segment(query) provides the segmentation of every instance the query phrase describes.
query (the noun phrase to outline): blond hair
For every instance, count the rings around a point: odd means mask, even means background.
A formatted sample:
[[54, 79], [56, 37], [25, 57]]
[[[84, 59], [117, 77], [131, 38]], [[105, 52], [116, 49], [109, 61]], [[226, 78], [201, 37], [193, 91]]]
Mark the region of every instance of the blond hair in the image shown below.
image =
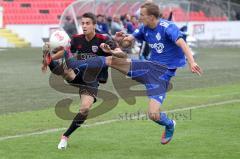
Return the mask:
[[154, 3], [148, 2], [146, 3], [144, 3], [141, 7], [141, 8], [145, 8], [147, 10], [147, 14], [149, 15], [153, 15], [154, 17], [159, 18], [161, 14], [160, 15], [160, 10], [158, 5]]

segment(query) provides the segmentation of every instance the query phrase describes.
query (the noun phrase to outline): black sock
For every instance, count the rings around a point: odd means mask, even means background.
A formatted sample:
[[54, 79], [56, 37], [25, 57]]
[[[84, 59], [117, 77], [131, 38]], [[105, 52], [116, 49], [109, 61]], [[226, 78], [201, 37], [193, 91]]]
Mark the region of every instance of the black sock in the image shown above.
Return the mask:
[[83, 124], [87, 117], [87, 114], [84, 114], [78, 113], [73, 120], [70, 126], [67, 131], [63, 134], [64, 136], [68, 137], [79, 127], [80, 127], [81, 124]]

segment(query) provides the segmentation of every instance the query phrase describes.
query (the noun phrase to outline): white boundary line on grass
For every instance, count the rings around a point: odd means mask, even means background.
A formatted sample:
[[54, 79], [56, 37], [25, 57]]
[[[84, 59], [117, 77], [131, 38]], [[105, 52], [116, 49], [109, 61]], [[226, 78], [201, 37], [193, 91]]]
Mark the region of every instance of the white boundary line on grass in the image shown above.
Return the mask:
[[[226, 104], [231, 104], [240, 102], [240, 100], [229, 100], [221, 102], [206, 104], [190, 107], [177, 109], [166, 111], [168, 113], [180, 111], [198, 109], [207, 107], [218, 106]], [[25, 137], [39, 135], [46, 134], [50, 133], [55, 132], [66, 130], [66, 128], [54, 128], [56, 129], [52, 129], [36, 132], [23, 134], [11, 136], [0, 137], [0, 141], [2, 141], [10, 139]], [[82, 127], [93, 127], [99, 125], [103, 125], [119, 121], [124, 121], [121, 119], [112, 119], [114, 120], [110, 120], [99, 122], [98, 122], [91, 124], [82, 125]], [[144, 115], [145, 114], [141, 115], [144, 116]], [[131, 119], [136, 119], [134, 118], [133, 118]], [[138, 117], [139, 119], [139, 116]]]
[[232, 95], [240, 95], [240, 94], [239, 90], [238, 92], [224, 93], [220, 94], [206, 95], [180, 95], [182, 94], [176, 95], [172, 94], [168, 94], [168, 98], [169, 96], [172, 97], [179, 97], [194, 98], [205, 98], [203, 97], [207, 98], [222, 97]]

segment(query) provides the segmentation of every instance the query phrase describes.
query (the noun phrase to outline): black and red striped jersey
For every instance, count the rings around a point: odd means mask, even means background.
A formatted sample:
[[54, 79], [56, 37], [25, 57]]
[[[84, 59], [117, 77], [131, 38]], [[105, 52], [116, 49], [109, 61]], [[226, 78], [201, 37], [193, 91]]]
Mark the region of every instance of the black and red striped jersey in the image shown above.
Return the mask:
[[100, 34], [96, 34], [92, 40], [88, 41], [86, 39], [84, 34], [80, 34], [76, 35], [73, 35], [71, 41], [71, 52], [73, 53], [77, 53], [77, 57], [79, 60], [83, 60], [87, 59], [91, 57], [100, 56], [109, 56], [109, 54], [104, 52], [100, 47], [101, 42], [102, 43], [106, 43], [110, 45], [111, 49], [115, 49], [116, 48], [116, 44], [114, 43], [112, 39], [111, 39], [107, 36]]
[[[73, 35], [71, 41], [71, 46], [70, 48], [72, 53], [77, 53], [77, 59], [80, 60], [84, 60], [92, 57], [101, 56], [110, 56], [110, 54], [109, 53], [105, 53], [100, 47], [101, 42], [102, 43], [105, 43], [109, 45], [112, 48], [110, 49], [115, 49], [117, 45], [116, 44], [114, 41], [107, 36], [100, 34], [96, 34], [92, 40], [88, 41], [86, 39], [84, 34], [79, 34], [81, 35]], [[108, 78], [108, 67], [105, 68], [104, 67], [98, 76], [98, 81], [101, 83], [106, 83]]]

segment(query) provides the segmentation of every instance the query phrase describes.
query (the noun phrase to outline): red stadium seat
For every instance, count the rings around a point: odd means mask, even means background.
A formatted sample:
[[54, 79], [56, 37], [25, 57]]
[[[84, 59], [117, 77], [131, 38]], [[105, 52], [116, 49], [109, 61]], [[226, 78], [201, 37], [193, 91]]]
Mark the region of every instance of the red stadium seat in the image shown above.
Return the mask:
[[[58, 0], [23, 0], [3, 1], [1, 0], [1, 4], [4, 8], [4, 14], [3, 16], [4, 24], [56, 24], [59, 22], [58, 15], [61, 15], [65, 8], [70, 4], [76, 0], [66, 0], [62, 1]], [[138, 2], [132, 3], [130, 0], [128, 4], [124, 4], [121, 8], [121, 3], [118, 1], [115, 2], [109, 1], [109, 3], [101, 3], [97, 8], [96, 14], [106, 14], [106, 16], [111, 16], [116, 13], [117, 9], [119, 14], [130, 13], [142, 4]], [[219, 17], [207, 17], [203, 11], [194, 12], [194, 11], [190, 12], [188, 17], [187, 11], [186, 11], [180, 7], [171, 8], [174, 14], [173, 15], [175, 21], [185, 21], [189, 20], [194, 21], [226, 21], [229, 19], [225, 16]], [[93, 7], [90, 5], [88, 5], [81, 9], [81, 13], [86, 11], [90, 11]], [[164, 15], [168, 16], [170, 12], [170, 8], [166, 8], [162, 10]], [[49, 13], [39, 13], [39, 10], [49, 10]], [[30, 8], [29, 6], [22, 6], [22, 4], [30, 4]]]
[[[56, 24], [60, 21], [59, 20], [56, 15], [60, 15], [68, 5], [74, 1], [75, 0], [63, 0], [65, 1], [61, 2], [58, 0], [23, 0], [19, 1], [15, 0], [16, 1], [2, 1], [1, 4], [4, 8], [4, 17], [3, 15], [4, 24]], [[49, 10], [49, 14], [53, 14], [54, 15], [50, 18], [43, 15], [47, 14], [48, 13], [40, 14], [39, 15], [39, 10]], [[30, 4], [30, 7], [24, 7], [20, 6], [23, 4]]]

